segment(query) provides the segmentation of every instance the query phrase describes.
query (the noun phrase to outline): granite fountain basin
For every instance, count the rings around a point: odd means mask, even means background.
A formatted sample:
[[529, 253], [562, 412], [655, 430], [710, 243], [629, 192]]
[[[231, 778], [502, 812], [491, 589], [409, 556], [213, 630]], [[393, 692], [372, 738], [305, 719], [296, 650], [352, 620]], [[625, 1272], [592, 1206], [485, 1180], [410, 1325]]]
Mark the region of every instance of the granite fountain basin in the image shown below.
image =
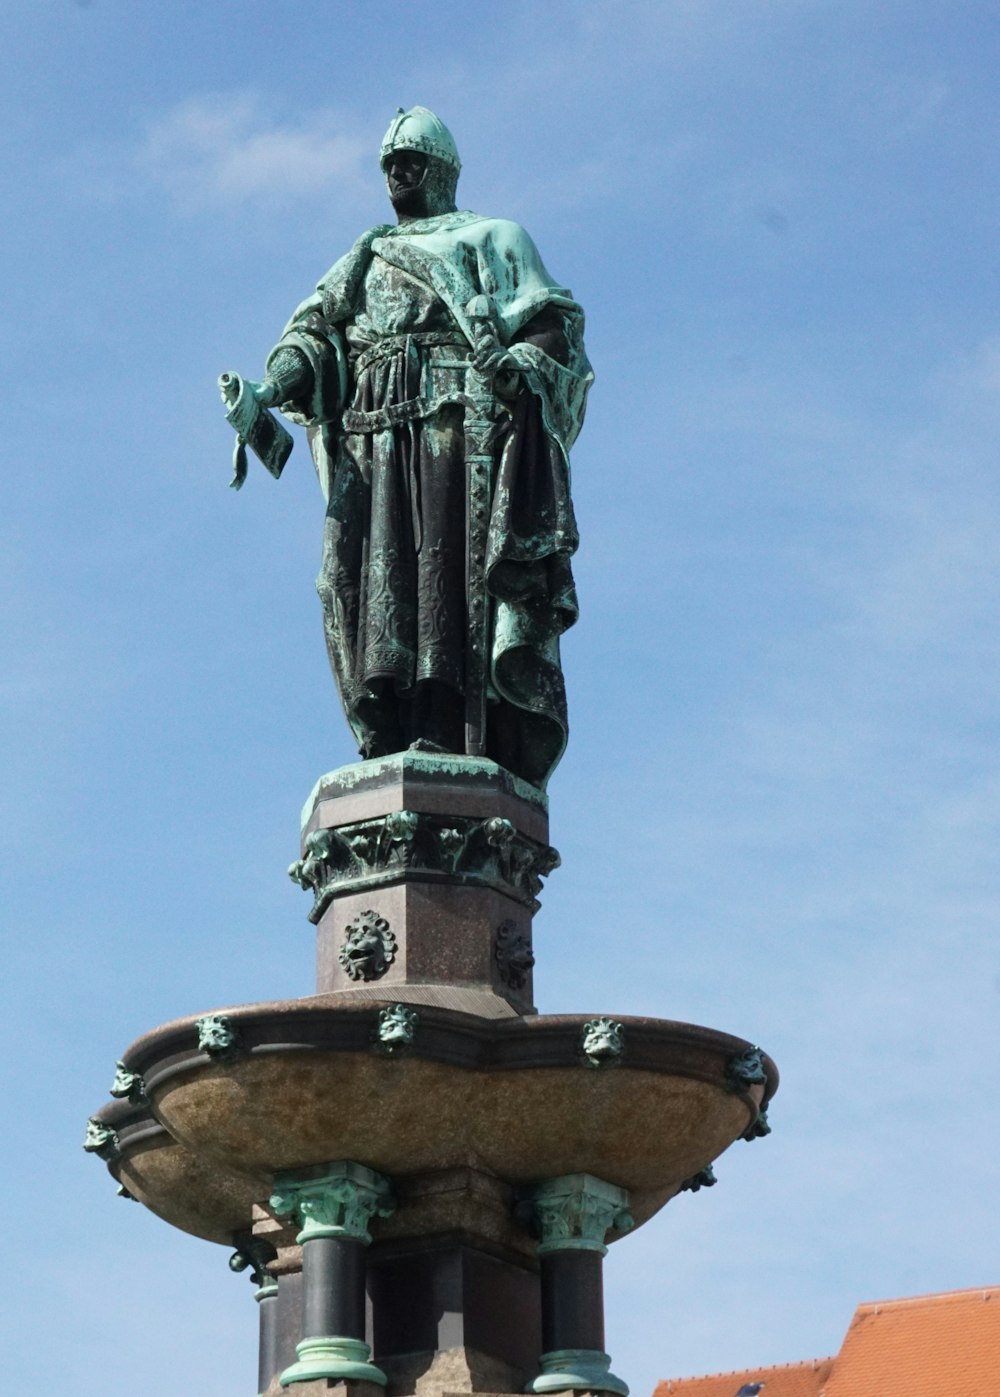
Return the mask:
[[[227, 1046], [203, 1047], [205, 1016], [185, 1018], [153, 1030], [130, 1047], [123, 1060], [142, 1077], [154, 1116], [192, 1159], [229, 1177], [265, 1181], [256, 1196], [263, 1200], [272, 1174], [348, 1157], [390, 1176], [468, 1167], [486, 1171], [515, 1186], [566, 1174], [586, 1172], [630, 1190], [636, 1223], [644, 1221], [735, 1140], [751, 1136], [778, 1080], [772, 1061], [741, 1037], [667, 1020], [576, 1015], [490, 1020], [437, 1007], [420, 1006], [409, 1043], [385, 1044], [379, 1038], [386, 1004], [345, 1005], [332, 996], [235, 1007], [207, 1017], [226, 1026]], [[589, 1056], [584, 1046], [593, 1023], [615, 1029], [620, 1050]]]
[[179, 1143], [155, 1118], [147, 1104], [135, 1105], [124, 1100], [106, 1104], [93, 1118], [114, 1130], [114, 1144], [106, 1155], [107, 1168], [127, 1196], [133, 1198], [170, 1225], [205, 1240], [233, 1247], [235, 1236], [251, 1229], [253, 1204], [267, 1198], [270, 1177], [249, 1175], [223, 1168]]

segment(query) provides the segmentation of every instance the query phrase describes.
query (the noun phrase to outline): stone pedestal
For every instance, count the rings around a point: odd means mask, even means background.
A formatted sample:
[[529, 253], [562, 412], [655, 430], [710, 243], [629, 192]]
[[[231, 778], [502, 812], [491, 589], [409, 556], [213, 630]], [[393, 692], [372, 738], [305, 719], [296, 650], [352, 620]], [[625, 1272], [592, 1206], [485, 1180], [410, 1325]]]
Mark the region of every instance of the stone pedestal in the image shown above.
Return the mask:
[[546, 796], [486, 759], [407, 752], [330, 772], [318, 782], [303, 811], [302, 857], [289, 873], [315, 896], [310, 918], [317, 924], [317, 990], [360, 999], [392, 999], [407, 1003], [434, 1003], [490, 1017], [532, 1013], [532, 921], [542, 880], [559, 862], [549, 843]]
[[302, 855], [289, 872], [311, 895], [318, 946], [318, 993], [301, 999], [221, 1008], [173, 1021], [144, 1035], [123, 1054], [106, 1103], [88, 1123], [84, 1147], [105, 1162], [123, 1191], [176, 1227], [232, 1248], [231, 1269], [251, 1272], [260, 1319], [258, 1392], [267, 1397], [447, 1397], [451, 1394], [592, 1393], [628, 1397], [604, 1347], [602, 1259], [609, 1242], [706, 1178], [706, 1169], [734, 1140], [763, 1137], [778, 1073], [759, 1048], [731, 1035], [675, 1022], [594, 1014], [538, 1016], [532, 1002], [532, 922], [543, 878], [559, 861], [549, 844], [546, 797], [486, 759], [407, 752], [333, 772], [318, 783], [303, 811]]

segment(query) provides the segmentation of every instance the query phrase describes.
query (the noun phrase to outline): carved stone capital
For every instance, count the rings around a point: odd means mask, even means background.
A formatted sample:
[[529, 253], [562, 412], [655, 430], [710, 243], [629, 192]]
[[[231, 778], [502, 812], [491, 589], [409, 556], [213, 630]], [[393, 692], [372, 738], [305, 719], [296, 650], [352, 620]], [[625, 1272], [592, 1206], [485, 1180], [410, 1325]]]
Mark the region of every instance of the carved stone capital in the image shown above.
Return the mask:
[[609, 1230], [628, 1231], [634, 1224], [629, 1210], [629, 1194], [626, 1190], [587, 1174], [575, 1174], [546, 1181], [536, 1186], [520, 1205], [521, 1214], [527, 1218], [539, 1238], [538, 1255], [543, 1256], [557, 1251], [586, 1250], [606, 1254], [605, 1238]]
[[307, 1179], [291, 1174], [276, 1174], [270, 1201], [271, 1210], [282, 1215], [293, 1214], [301, 1228], [297, 1241], [301, 1244], [317, 1238], [337, 1238], [360, 1241], [366, 1245], [372, 1241], [367, 1226], [374, 1216], [387, 1217], [394, 1211], [395, 1203], [388, 1179], [374, 1171], [349, 1160], [332, 1164], [322, 1176]]

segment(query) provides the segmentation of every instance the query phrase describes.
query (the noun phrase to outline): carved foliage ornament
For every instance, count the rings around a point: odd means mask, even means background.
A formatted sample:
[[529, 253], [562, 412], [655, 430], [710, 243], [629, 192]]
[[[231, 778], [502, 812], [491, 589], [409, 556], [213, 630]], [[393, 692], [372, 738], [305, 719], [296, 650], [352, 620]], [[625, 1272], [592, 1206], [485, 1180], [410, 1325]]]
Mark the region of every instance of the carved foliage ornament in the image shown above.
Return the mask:
[[556, 849], [540, 844], [519, 833], [511, 821], [500, 816], [484, 820], [456, 817], [444, 823], [440, 818], [403, 810], [380, 818], [337, 828], [316, 830], [306, 837], [304, 855], [287, 870], [292, 880], [315, 895], [309, 919], [318, 922], [333, 896], [377, 884], [410, 869], [431, 876], [445, 877], [498, 888], [535, 911], [543, 880], [560, 864]]
[[359, 914], [345, 929], [345, 938], [339, 952], [339, 961], [351, 979], [366, 981], [376, 980], [384, 975], [395, 958], [397, 949], [397, 940], [387, 920], [372, 909]]
[[366, 1244], [371, 1241], [368, 1225], [373, 1216], [387, 1217], [394, 1211], [395, 1205], [388, 1182], [384, 1177], [360, 1165], [346, 1162], [329, 1174], [316, 1179], [300, 1180], [276, 1177], [269, 1205], [277, 1215], [293, 1215], [302, 1228], [298, 1240], [303, 1243], [319, 1237], [337, 1237], [361, 1241]]
[[608, 1230], [629, 1231], [635, 1224], [629, 1209], [629, 1195], [625, 1190], [588, 1175], [575, 1175], [549, 1181], [537, 1187], [517, 1209], [539, 1238], [538, 1254], [542, 1256], [559, 1250], [593, 1250], [604, 1254]]

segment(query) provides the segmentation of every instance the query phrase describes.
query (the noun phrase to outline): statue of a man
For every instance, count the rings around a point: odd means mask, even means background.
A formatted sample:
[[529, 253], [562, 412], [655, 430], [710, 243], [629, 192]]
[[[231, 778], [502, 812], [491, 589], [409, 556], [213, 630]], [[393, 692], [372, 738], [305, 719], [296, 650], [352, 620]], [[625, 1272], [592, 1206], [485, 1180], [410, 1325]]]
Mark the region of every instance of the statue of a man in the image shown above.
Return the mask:
[[536, 786], [543, 786], [566, 746], [567, 720], [558, 638], [578, 616], [570, 559], [578, 544], [569, 486], [568, 452], [580, 429], [592, 373], [583, 348], [583, 312], [568, 290], [553, 282], [529, 236], [517, 224], [455, 209], [460, 160], [451, 133], [433, 113], [419, 106], [394, 117], [381, 147], [381, 163], [398, 224], [373, 227], [335, 264], [293, 316], [267, 361], [264, 382], [243, 384], [261, 408], [276, 406], [305, 428], [328, 507], [319, 589], [329, 656], [345, 712], [364, 758], [416, 748], [488, 756]]

